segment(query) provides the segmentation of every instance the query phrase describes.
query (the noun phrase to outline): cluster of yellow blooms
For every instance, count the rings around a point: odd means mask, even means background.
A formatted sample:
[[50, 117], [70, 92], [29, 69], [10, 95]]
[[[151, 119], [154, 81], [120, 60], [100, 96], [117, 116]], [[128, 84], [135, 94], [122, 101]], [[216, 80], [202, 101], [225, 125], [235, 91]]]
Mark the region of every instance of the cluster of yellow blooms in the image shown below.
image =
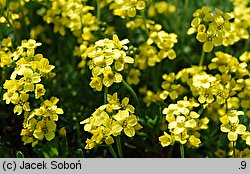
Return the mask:
[[[176, 53], [173, 49], [175, 43], [177, 43], [177, 35], [174, 33], [168, 33], [163, 30], [162, 29], [162, 25], [158, 24], [154, 24], [154, 22], [152, 21], [147, 21], [147, 27], [150, 31], [149, 33], [149, 37], [146, 42], [142, 44], [138, 47], [139, 52], [140, 53], [135, 56], [135, 66], [139, 66], [139, 69], [143, 70], [148, 66], [152, 67], [153, 66], [160, 62], [164, 59], [168, 57], [171, 60], [175, 58], [176, 57]], [[130, 23], [129, 27], [132, 24]]]
[[11, 65], [12, 61], [11, 54], [12, 56], [12, 44], [10, 36], [9, 38], [3, 39], [1, 43], [0, 50], [0, 67], [2, 67], [2, 68], [6, 66], [10, 67], [9, 66]]
[[165, 15], [164, 14], [168, 15], [174, 12], [175, 12], [176, 8], [174, 5], [170, 5], [170, 4], [164, 1], [159, 1], [157, 2], [156, 2], [152, 5], [149, 7], [148, 12], [148, 16], [150, 17], [154, 17], [159, 15], [157, 14], [161, 14]]
[[[173, 73], [163, 76], [165, 81], [161, 84], [163, 89], [171, 89], [171, 85], [174, 81], [179, 79], [190, 87], [194, 97], [198, 97], [199, 104], [195, 102], [194, 98], [189, 100], [185, 99], [191, 106], [196, 107], [201, 104], [204, 108], [208, 107], [208, 115], [211, 114], [218, 113], [220, 122], [222, 123], [220, 129], [222, 132], [227, 133], [229, 141], [235, 143], [238, 138], [238, 135], [241, 135], [242, 139], [245, 140], [248, 146], [250, 142], [250, 134], [245, 125], [240, 123], [239, 115], [244, 115], [244, 112], [236, 110], [242, 108], [247, 111], [245, 116], [249, 116], [250, 101], [249, 103], [250, 83], [249, 72], [247, 68], [247, 63], [250, 59], [250, 55], [249, 52], [244, 52], [239, 59], [243, 62], [239, 62], [238, 59], [230, 55], [219, 51], [215, 53], [216, 57], [213, 58], [208, 66], [209, 70], [216, 70], [218, 71], [216, 75], [209, 74], [205, 72], [203, 67], [198, 67], [194, 66], [189, 68], [185, 68], [179, 71], [177, 75]], [[171, 104], [163, 110], [163, 113], [167, 115], [166, 119], [168, 122], [168, 127], [170, 135], [164, 131], [164, 135], [159, 138], [162, 146], [167, 146], [172, 144], [177, 139], [172, 136], [179, 133], [178, 131], [184, 130], [186, 125], [189, 129], [196, 127], [191, 125], [186, 117], [190, 113], [189, 119], [195, 119], [191, 114], [192, 110], [183, 109], [183, 105], [184, 100], [182, 100], [177, 102], [177, 104]], [[183, 143], [178, 139], [182, 144], [186, 143], [189, 136], [186, 132], [184, 135]], [[157, 93], [158, 96], [167, 97], [169, 91], [165, 93]], [[193, 146], [197, 146], [201, 142], [197, 139], [195, 139], [197, 144], [193, 144]], [[199, 115], [195, 113], [197, 121], [199, 121]], [[206, 125], [209, 122], [208, 118], [205, 118]], [[180, 87], [180, 85], [176, 84], [172, 87]], [[178, 103], [183, 103], [179, 107]], [[175, 98], [170, 96], [171, 100]], [[173, 92], [172, 96], [176, 96]], [[186, 114], [182, 113], [186, 111]], [[217, 119], [213, 121], [219, 121]]]
[[250, 7], [248, 6], [249, 2], [249, 0], [233, 0], [234, 9], [232, 13], [233, 17], [234, 15], [234, 20], [235, 21], [231, 22], [231, 30], [230, 32], [226, 32], [223, 41], [223, 45], [225, 46], [232, 45], [242, 39], [248, 39], [249, 37], [248, 29], [250, 26], [249, 17], [250, 19]]
[[175, 100], [185, 92], [185, 89], [181, 84], [177, 83], [177, 79], [178, 79], [177, 75], [173, 72], [168, 74], [163, 74], [162, 77], [164, 81], [161, 84], [161, 88], [163, 89], [156, 92], [154, 92], [150, 90], [141, 88], [140, 92], [146, 96], [143, 99], [144, 103], [148, 106], [152, 105], [151, 104], [151, 103], [162, 102], [168, 98], [169, 96], [171, 100]]
[[92, 15], [89, 11], [94, 9], [94, 7], [85, 5], [86, 0], [61, 0], [57, 1], [52, 1], [51, 8], [47, 11], [45, 17], [44, 15], [44, 19], [48, 24], [53, 23], [54, 25], [54, 31], [55, 33], [59, 32], [63, 37], [66, 33], [66, 28], [70, 29], [70, 30], [76, 37], [80, 39], [79, 42], [80, 43], [84, 40], [89, 40], [95, 37], [90, 34], [90, 31], [96, 28], [95, 21], [96, 17]]
[[131, 17], [135, 17], [136, 15], [136, 11], [139, 10], [143, 10], [145, 8], [146, 4], [147, 1], [151, 1], [152, 0], [114, 0], [114, 2], [110, 4], [109, 8], [112, 10], [113, 10], [114, 15], [117, 15], [123, 18], [127, 17], [125, 16]]
[[[86, 5], [87, 0], [59, 0], [57, 1], [52, 1], [51, 8], [47, 10], [45, 16], [43, 17], [44, 21], [46, 21], [49, 25], [50, 23], [54, 24], [54, 32], [56, 33], [60, 33], [63, 37], [66, 33], [66, 29], [70, 29], [70, 30], [77, 39], [79, 46], [76, 46], [74, 51], [74, 55], [77, 56], [81, 56], [86, 50], [90, 43], [94, 41], [96, 36], [92, 33], [98, 29], [96, 16], [92, 15], [91, 11], [95, 9], [93, 8], [95, 7]], [[81, 62], [79, 63], [79, 67], [81, 68], [85, 67], [86, 63], [86, 59], [83, 58]]]
[[231, 24], [229, 21], [233, 16], [229, 13], [225, 13], [220, 10], [216, 8], [215, 9], [215, 14], [211, 12], [211, 8], [207, 6], [205, 6], [200, 9], [196, 10], [193, 14], [194, 18], [191, 23], [191, 28], [189, 28], [188, 32], [186, 33], [191, 34], [197, 33], [196, 37], [199, 41], [204, 43], [203, 46], [203, 51], [207, 52], [211, 52], [212, 51], [214, 46], [218, 46], [222, 45], [224, 37], [226, 32], [230, 32]]
[[130, 137], [134, 136], [136, 131], [143, 127], [138, 123], [138, 118], [134, 115], [135, 109], [132, 105], [129, 104], [129, 98], [125, 97], [120, 103], [117, 92], [112, 95], [108, 94], [107, 99], [108, 103], [99, 107], [92, 115], [92, 116], [82, 121], [80, 124], [85, 124], [84, 130], [91, 133], [92, 135], [91, 139], [87, 139], [85, 149], [91, 149], [100, 144], [104, 142], [108, 145], [114, 143], [114, 137], [120, 136], [123, 130], [126, 136]]
[[134, 59], [126, 55], [125, 49], [126, 50], [129, 48], [125, 45], [130, 42], [129, 41], [128, 39], [123, 39], [125, 40], [120, 41], [117, 35], [113, 35], [113, 40], [107, 39], [103, 39], [96, 42], [94, 46], [90, 46], [84, 54], [83, 56], [88, 57], [92, 60], [89, 61], [89, 67], [92, 71], [92, 75], [90, 85], [91, 87], [97, 89], [95, 90], [100, 91], [103, 89], [103, 85], [107, 87], [109, 87], [114, 83], [118, 83], [122, 82], [123, 78], [121, 74], [119, 73], [123, 70], [126, 63], [134, 63]]
[[175, 100], [185, 92], [185, 88], [182, 85], [177, 82], [178, 78], [178, 76], [173, 72], [168, 74], [163, 74], [162, 77], [164, 81], [161, 84], [161, 86], [162, 90], [160, 90], [155, 93], [153, 91], [141, 88], [140, 92], [146, 95], [143, 100], [148, 107], [149, 105], [150, 107], [151, 103], [162, 102], [168, 98], [169, 96], [171, 100]]
[[[11, 25], [16, 29], [21, 29], [22, 24], [21, 23], [21, 22], [25, 22], [25, 24], [29, 24], [30, 23], [29, 19], [26, 14], [28, 13], [26, 8], [24, 8], [24, 6], [26, 2], [25, 0], [17, 0], [19, 1], [14, 0], [10, 0], [6, 1], [7, 0], [1, 0], [0, 3], [0, 8], [1, 12], [0, 19], [0, 25], [1, 23], [4, 24]], [[2, 10], [7, 6], [8, 6], [8, 10]], [[22, 18], [25, 21], [21, 21]], [[19, 10], [21, 9], [22, 11]]]
[[200, 106], [197, 102], [192, 102], [187, 99], [187, 97], [183, 97], [185, 98], [182, 100], [177, 101], [177, 104], [171, 104], [166, 108], [163, 110], [163, 114], [166, 115], [166, 119], [168, 123], [168, 128], [169, 132], [168, 134], [165, 130], [163, 135], [158, 138], [160, 142], [163, 147], [167, 146], [172, 145], [176, 142], [178, 142], [182, 144], [186, 144], [188, 141], [189, 145], [190, 145], [194, 147], [198, 147], [201, 142], [199, 138], [201, 133], [197, 132], [202, 129], [207, 129], [208, 127], [207, 125], [209, 121], [209, 119], [205, 117], [203, 118], [198, 118], [201, 116], [193, 110], [192, 112], [193, 108]]
[[164, 80], [161, 85], [161, 86], [163, 90], [160, 94], [160, 97], [163, 101], [164, 100], [169, 96], [171, 100], [173, 100], [177, 99], [179, 95], [181, 95], [184, 91], [184, 87], [180, 84], [176, 83], [176, 74], [173, 72], [169, 74], [164, 74], [162, 77]]
[[16, 51], [12, 53], [10, 49], [11, 49], [12, 43], [10, 38], [2, 40], [1, 53], [0, 55], [1, 59], [1, 66], [9, 66], [14, 63], [15, 68], [11, 75], [9, 80], [6, 80], [2, 87], [7, 90], [3, 95], [3, 100], [5, 100], [7, 105], [11, 103], [15, 105], [14, 109], [14, 113], [18, 115], [24, 113], [24, 117], [23, 128], [21, 134], [24, 144], [31, 143], [33, 146], [37, 144], [39, 140], [43, 140], [44, 137], [49, 141], [54, 138], [55, 134], [54, 134], [56, 127], [55, 121], [59, 120], [57, 114], [63, 114], [63, 110], [61, 108], [57, 108], [56, 104], [59, 100], [55, 97], [53, 97], [49, 100], [45, 100], [38, 109], [31, 109], [29, 99], [31, 98], [40, 99], [44, 96], [46, 91], [43, 84], [41, 83], [43, 78], [53, 77], [55, 74], [51, 72], [54, 68], [54, 66], [49, 64], [49, 60], [46, 58], [44, 58], [42, 54], [35, 54], [35, 49], [42, 44], [31, 39], [29, 40], [23, 40], [21, 46], [18, 47]]
[[[230, 142], [229, 146], [230, 150], [228, 153], [228, 155], [232, 157], [234, 154], [235, 158], [249, 158], [250, 156], [250, 149], [248, 148], [246, 148], [242, 150], [237, 149], [233, 150], [233, 144], [232, 146]], [[227, 156], [225, 150], [219, 149], [215, 152], [216, 157], [222, 158], [226, 158]]]

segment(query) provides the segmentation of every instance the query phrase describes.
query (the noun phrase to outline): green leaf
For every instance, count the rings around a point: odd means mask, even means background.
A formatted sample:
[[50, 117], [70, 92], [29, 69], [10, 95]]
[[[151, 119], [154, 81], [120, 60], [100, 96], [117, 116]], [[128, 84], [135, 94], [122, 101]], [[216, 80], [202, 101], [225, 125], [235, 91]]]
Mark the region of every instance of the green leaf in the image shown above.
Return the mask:
[[66, 136], [65, 138], [64, 136], [60, 142], [60, 154], [59, 152], [60, 156], [61, 157], [68, 157], [68, 142]]
[[82, 149], [80, 149], [80, 148], [76, 150], [74, 154], [74, 157], [77, 158], [83, 158], [84, 157]]
[[55, 139], [49, 142], [44, 145], [43, 146], [41, 150], [45, 158], [53, 158], [58, 157], [59, 154], [57, 141]]
[[21, 151], [17, 151], [16, 153], [16, 157], [19, 158], [24, 158], [24, 156], [22, 152]]

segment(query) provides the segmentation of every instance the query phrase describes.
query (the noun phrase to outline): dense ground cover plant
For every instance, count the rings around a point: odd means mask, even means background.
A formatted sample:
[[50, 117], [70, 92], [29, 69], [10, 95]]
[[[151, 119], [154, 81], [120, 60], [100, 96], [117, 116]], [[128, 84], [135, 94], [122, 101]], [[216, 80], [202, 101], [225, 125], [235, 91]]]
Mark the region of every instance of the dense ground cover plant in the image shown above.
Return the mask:
[[220, 1], [206, 0], [200, 1], [176, 0], [9, 0], [0, 0], [0, 69], [1, 75], [0, 84], [0, 157], [164, 157], [250, 157], [250, 85], [249, 68], [250, 54], [249, 50], [250, 0], [234, 0]]

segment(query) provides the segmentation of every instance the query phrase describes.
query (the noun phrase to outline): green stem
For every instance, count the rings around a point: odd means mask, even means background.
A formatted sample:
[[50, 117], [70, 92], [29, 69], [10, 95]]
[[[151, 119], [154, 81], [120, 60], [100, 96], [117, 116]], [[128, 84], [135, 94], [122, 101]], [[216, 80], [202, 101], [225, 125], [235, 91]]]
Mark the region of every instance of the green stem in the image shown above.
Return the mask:
[[104, 104], [107, 104], [107, 97], [108, 91], [108, 87], [104, 87]]
[[119, 157], [121, 158], [125, 157], [123, 155], [121, 143], [120, 136], [117, 136], [116, 139], [117, 146], [118, 152]]
[[112, 146], [113, 145], [108, 145], [109, 150], [113, 157], [116, 158], [117, 158], [117, 156]]
[[122, 80], [123, 85], [128, 89], [135, 100], [138, 106], [140, 106], [140, 103], [136, 93], [135, 92], [129, 84], [124, 80]]
[[186, 20], [187, 15], [188, 17], [189, 4], [189, 0], [185, 0], [184, 9], [184, 17]]
[[97, 2], [97, 22], [98, 24], [101, 20], [101, 13], [100, 0], [95, 1]]
[[23, 9], [23, 5], [22, 7], [21, 1], [17, 1], [19, 2], [19, 6], [22, 17], [21, 19], [21, 23], [23, 31], [23, 33], [22, 33], [24, 37], [30, 37], [26, 35], [28, 35], [27, 26], [25, 19], [25, 15]]
[[236, 157], [235, 154], [235, 142], [233, 140], [233, 157], [235, 158]]
[[204, 61], [205, 57], [205, 53], [202, 49], [202, 53], [200, 59], [199, 66], [203, 66]]
[[143, 10], [142, 9], [141, 13], [143, 20], [144, 25], [147, 36], [149, 36], [149, 31], [147, 27], [146, 16], [145, 15], [145, 11]]
[[181, 158], [184, 158], [185, 157], [184, 152], [184, 145], [182, 144], [180, 144], [180, 148]]
[[8, 23], [15, 37], [17, 43], [19, 43], [20, 39], [19, 40], [19, 36], [16, 29], [11, 22], [7, 16], [3, 13], [1, 15], [6, 19], [7, 25]]
[[178, 34], [176, 35], [180, 35], [180, 25], [179, 16], [178, 12], [179, 14], [178, 9], [178, 0], [174, 0], [175, 6], [176, 6], [175, 19], [176, 17], [175, 21], [177, 29], [176, 33]]
[[184, 7], [184, 20], [183, 18], [184, 25], [182, 25], [182, 34], [184, 34], [185, 33], [186, 35], [185, 29], [186, 31], [186, 21], [188, 16], [189, 10], [189, 0], [185, 0]]
[[231, 53], [229, 53], [230, 49], [230, 45], [229, 44], [226, 48], [225, 52], [229, 54]]
[[[245, 42], [245, 46], [244, 51], [250, 51], [248, 50], [249, 48], [249, 44], [250, 38], [248, 38]], [[250, 31], [250, 30], [249, 29], [249, 31]]]

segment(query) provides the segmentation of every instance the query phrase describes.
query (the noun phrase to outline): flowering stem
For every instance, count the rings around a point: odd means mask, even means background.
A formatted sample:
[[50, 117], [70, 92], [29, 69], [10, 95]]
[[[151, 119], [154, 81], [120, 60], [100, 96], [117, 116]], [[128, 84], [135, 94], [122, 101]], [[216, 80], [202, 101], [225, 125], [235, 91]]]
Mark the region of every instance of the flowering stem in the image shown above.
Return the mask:
[[179, 14], [178, 5], [178, 0], [174, 0], [174, 3], [176, 7], [175, 17], [175, 21], [177, 29], [176, 33], [177, 33], [178, 36], [180, 33], [180, 25], [179, 16], [178, 12]]
[[145, 15], [145, 11], [143, 10], [141, 10], [141, 14], [142, 16], [145, 29], [147, 36], [149, 36], [149, 31], [147, 27], [147, 24]]
[[139, 100], [137, 96], [137, 95], [130, 85], [124, 80], [122, 80], [123, 85], [129, 90], [134, 99], [135, 99], [138, 106], [139, 108], [140, 104]]
[[235, 142], [233, 140], [233, 156], [235, 159]]
[[101, 11], [100, 4], [100, 0], [95, 1], [97, 2], [97, 22], [100, 22], [101, 18]]
[[109, 150], [113, 157], [116, 158], [117, 158], [117, 156], [112, 146], [113, 145], [108, 145]]
[[202, 53], [200, 59], [199, 66], [203, 66], [204, 61], [205, 57], [205, 53], [202, 49]]
[[19, 43], [20, 39], [19, 40], [19, 36], [16, 29], [9, 19], [4, 13], [3, 11], [1, 15], [6, 19], [7, 25], [8, 23], [12, 31], [17, 43]]
[[250, 51], [248, 50], [249, 48], [249, 39], [250, 41], [249, 37], [245, 42], [245, 46], [244, 51]]
[[19, 2], [20, 10], [22, 16], [21, 20], [23, 33], [25, 37], [28, 35], [27, 26], [25, 19], [25, 17], [23, 9], [21, 2], [22, 1], [17, 1]]
[[181, 158], [184, 158], [185, 157], [184, 152], [184, 145], [182, 144], [180, 144], [180, 148]]
[[121, 144], [121, 141], [119, 136], [117, 136], [116, 139], [117, 146], [118, 152], [119, 157], [121, 158], [125, 157], [123, 155]]
[[104, 87], [104, 104], [107, 104], [107, 97], [108, 91], [108, 87]]

